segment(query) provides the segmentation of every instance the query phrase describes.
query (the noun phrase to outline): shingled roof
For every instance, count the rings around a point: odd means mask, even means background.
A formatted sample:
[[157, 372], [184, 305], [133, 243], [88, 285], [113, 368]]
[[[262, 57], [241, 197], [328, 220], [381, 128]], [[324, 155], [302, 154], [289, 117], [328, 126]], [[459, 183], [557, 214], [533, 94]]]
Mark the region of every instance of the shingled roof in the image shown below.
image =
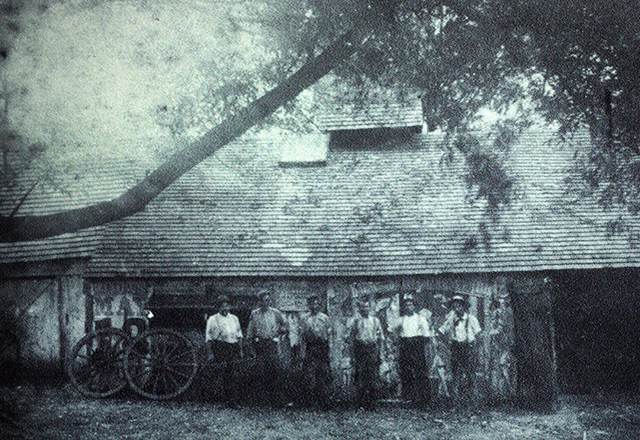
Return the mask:
[[316, 124], [322, 131], [356, 130], [378, 128], [388, 128], [421, 127], [423, 123], [422, 106], [420, 99], [415, 99], [405, 103], [381, 104], [369, 105], [365, 107], [360, 107], [356, 105], [352, 105], [335, 108], [330, 111], [326, 111], [317, 117]]
[[[89, 170], [80, 168], [65, 175], [63, 179], [54, 182], [39, 175], [35, 171], [22, 175], [15, 184], [0, 188], [0, 214], [9, 215], [20, 202], [24, 195], [28, 193], [27, 197], [19, 208], [17, 215], [45, 215], [85, 206], [114, 198], [133, 185], [143, 172], [140, 167], [134, 163], [121, 161], [116, 163], [104, 164], [97, 169]], [[74, 258], [83, 258], [92, 256], [102, 236], [103, 227], [95, 227], [42, 240], [12, 243], [0, 243], [0, 263], [32, 262]], [[28, 192], [33, 187], [32, 192]]]
[[524, 134], [509, 152], [508, 171], [516, 181], [517, 197], [494, 222], [487, 214], [484, 200], [471, 200], [463, 177], [466, 170], [464, 158], [439, 135], [414, 134], [383, 149], [330, 149], [324, 167], [286, 168], [278, 167], [281, 143], [277, 137], [246, 138], [228, 146], [183, 176], [140, 213], [109, 226], [88, 270], [95, 277], [126, 276], [336, 276], [467, 273], [640, 266], [639, 221], [620, 210], [603, 211], [600, 207], [565, 194], [564, 183], [574, 150], [589, 143], [587, 134], [577, 134], [571, 141], [561, 142], [550, 132], [531, 132]]

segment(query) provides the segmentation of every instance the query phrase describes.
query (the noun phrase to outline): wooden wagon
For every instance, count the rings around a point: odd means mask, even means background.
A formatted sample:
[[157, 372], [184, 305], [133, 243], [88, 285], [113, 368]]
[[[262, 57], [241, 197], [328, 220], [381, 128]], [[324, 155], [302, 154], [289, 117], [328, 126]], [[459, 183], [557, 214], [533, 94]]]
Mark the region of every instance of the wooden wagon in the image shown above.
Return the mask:
[[[82, 394], [92, 397], [108, 397], [120, 392], [128, 385], [136, 394], [155, 400], [165, 400], [175, 398], [187, 391], [198, 375], [205, 367], [214, 371], [223, 370], [226, 364], [218, 362], [210, 357], [206, 344], [199, 346], [184, 334], [174, 330], [164, 328], [147, 330], [135, 338], [125, 331], [115, 328], [105, 328], [88, 333], [74, 346], [66, 369], [71, 382]], [[246, 369], [255, 359], [248, 358], [238, 361], [238, 370]]]

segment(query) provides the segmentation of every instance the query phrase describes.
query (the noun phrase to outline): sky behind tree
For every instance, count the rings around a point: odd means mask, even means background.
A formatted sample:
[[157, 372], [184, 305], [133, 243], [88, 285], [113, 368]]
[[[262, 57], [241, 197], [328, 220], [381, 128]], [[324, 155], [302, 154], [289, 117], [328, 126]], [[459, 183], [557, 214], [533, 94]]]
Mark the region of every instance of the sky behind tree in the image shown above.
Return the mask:
[[159, 2], [108, 2], [93, 4], [82, 2], [54, 3], [44, 12], [32, 10], [21, 15], [22, 29], [2, 70], [3, 82], [8, 93], [8, 117], [10, 125], [29, 143], [37, 142], [47, 145], [48, 160], [61, 163], [119, 157], [134, 157], [140, 160], [153, 158], [156, 148], [170, 149], [178, 143], [196, 138], [219, 121], [222, 104], [214, 92], [238, 78], [253, 76], [271, 58], [258, 25], [234, 29], [229, 18], [234, 10], [226, 10], [215, 2], [163, 0]]

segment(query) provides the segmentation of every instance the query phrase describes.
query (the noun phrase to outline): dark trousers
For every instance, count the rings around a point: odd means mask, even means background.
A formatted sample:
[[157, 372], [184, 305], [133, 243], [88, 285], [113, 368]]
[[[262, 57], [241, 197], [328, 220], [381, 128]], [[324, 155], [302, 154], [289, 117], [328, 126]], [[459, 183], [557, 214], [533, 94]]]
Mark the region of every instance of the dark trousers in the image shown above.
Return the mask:
[[241, 352], [240, 343], [230, 343], [219, 341], [212, 341], [211, 345], [211, 349], [213, 356], [213, 363], [219, 366], [221, 373], [223, 399], [232, 404], [237, 403], [239, 398], [239, 383], [238, 378], [239, 368], [238, 364], [241, 358]]
[[370, 408], [374, 406], [376, 397], [376, 385], [378, 378], [380, 359], [378, 347], [375, 343], [367, 344], [355, 340], [354, 347], [355, 375], [354, 379], [356, 390], [356, 400], [358, 405], [366, 408]]
[[451, 366], [455, 397], [458, 398], [463, 394], [473, 391], [475, 371], [475, 360], [473, 350], [473, 344], [464, 342], [451, 341]]
[[259, 383], [258, 390], [262, 396], [266, 396], [270, 403], [274, 405], [282, 405], [284, 398], [282, 384], [282, 374], [278, 349], [277, 342], [266, 339], [262, 339], [254, 342], [254, 348], [257, 360], [258, 376]]
[[405, 338], [401, 337], [399, 340], [399, 366], [403, 397], [419, 405], [424, 405], [428, 403], [430, 399], [430, 390], [428, 378], [428, 371], [426, 363], [425, 354], [426, 338], [422, 337], [409, 337]]
[[329, 345], [327, 341], [307, 341], [306, 346], [306, 351], [303, 363], [303, 372], [305, 385], [308, 392], [304, 399], [305, 403], [310, 405], [317, 404], [323, 406], [328, 406], [331, 382], [329, 351]]

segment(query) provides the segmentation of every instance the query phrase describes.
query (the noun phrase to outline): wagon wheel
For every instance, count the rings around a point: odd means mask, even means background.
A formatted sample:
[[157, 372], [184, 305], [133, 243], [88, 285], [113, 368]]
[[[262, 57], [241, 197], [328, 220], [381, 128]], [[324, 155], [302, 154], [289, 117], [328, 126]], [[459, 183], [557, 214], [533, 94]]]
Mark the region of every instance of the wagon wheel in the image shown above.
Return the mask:
[[92, 332], [87, 334], [75, 345], [67, 366], [67, 372], [73, 385], [83, 394], [92, 397], [105, 397], [113, 395], [123, 389], [127, 385], [123, 369], [123, 363], [125, 350], [131, 339], [121, 330], [111, 328]]
[[134, 340], [125, 353], [124, 364], [125, 375], [128, 383], [135, 392], [148, 398], [161, 400], [174, 398], [186, 391], [194, 380], [198, 370], [198, 359], [196, 349], [189, 339], [177, 332], [170, 330], [161, 329], [146, 332]]

